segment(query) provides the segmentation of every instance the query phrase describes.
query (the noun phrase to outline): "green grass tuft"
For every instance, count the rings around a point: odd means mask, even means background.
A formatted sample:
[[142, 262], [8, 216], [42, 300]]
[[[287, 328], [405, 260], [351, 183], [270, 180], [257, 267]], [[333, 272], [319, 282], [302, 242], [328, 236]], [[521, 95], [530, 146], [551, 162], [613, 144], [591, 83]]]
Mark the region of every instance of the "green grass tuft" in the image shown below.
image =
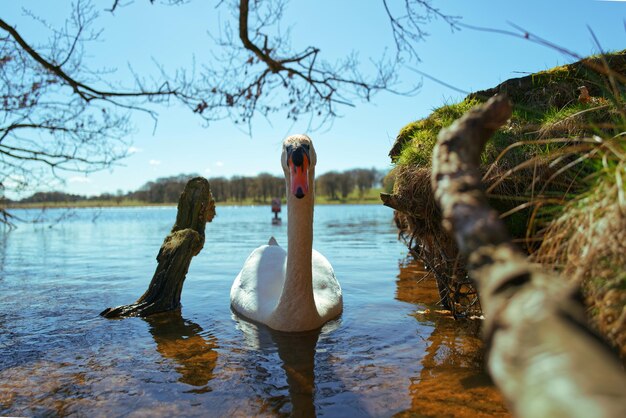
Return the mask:
[[438, 133], [441, 129], [449, 126], [457, 119], [470, 109], [480, 102], [476, 99], [467, 99], [459, 103], [453, 104], [448, 104], [436, 109], [426, 118], [411, 123], [402, 128], [398, 136], [404, 144], [400, 155], [396, 161], [396, 165], [403, 166], [419, 166], [430, 167], [432, 158], [432, 151], [436, 142]]

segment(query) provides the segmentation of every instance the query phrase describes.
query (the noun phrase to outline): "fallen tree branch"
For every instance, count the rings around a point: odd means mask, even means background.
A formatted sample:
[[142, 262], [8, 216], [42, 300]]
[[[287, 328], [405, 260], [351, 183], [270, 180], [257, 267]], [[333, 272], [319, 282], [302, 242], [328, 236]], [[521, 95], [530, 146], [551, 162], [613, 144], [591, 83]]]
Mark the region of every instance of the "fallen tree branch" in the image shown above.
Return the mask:
[[[380, 197], [384, 205], [393, 209], [403, 212], [408, 212], [411, 208], [404, 199], [400, 196], [396, 194], [380, 193]], [[421, 213], [417, 210], [418, 214]]]
[[496, 96], [483, 105], [470, 111], [448, 128], [441, 131], [433, 155], [432, 184], [436, 199], [442, 210], [444, 228], [453, 234], [460, 251], [468, 260], [468, 272], [477, 284], [481, 297], [481, 303], [486, 317], [484, 335], [487, 344], [489, 372], [509, 403], [512, 410], [518, 417], [626, 417], [626, 376], [615, 354], [591, 330], [585, 320], [584, 307], [576, 296], [578, 292], [563, 279], [538, 269], [526, 260], [525, 255], [512, 244], [508, 233], [497, 212], [489, 207], [481, 182], [480, 155], [487, 140], [511, 116], [511, 103], [503, 96]]
[[156, 313], [178, 309], [184, 281], [192, 258], [200, 252], [203, 247], [205, 239], [205, 226], [207, 221], [211, 221], [215, 215], [215, 205], [210, 189], [208, 181], [200, 177], [195, 177], [188, 182], [179, 200], [177, 218], [171, 232], [165, 239], [157, 256], [158, 265], [147, 291], [133, 304], [104, 309], [99, 315], [109, 318], [136, 316], [144, 317]]

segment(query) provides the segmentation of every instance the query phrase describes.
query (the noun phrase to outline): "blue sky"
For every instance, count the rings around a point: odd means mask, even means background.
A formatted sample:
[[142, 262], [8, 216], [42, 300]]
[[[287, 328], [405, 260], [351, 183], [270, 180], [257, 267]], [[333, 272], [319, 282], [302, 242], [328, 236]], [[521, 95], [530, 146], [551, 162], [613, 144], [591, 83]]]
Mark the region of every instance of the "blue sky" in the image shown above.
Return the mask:
[[[51, 184], [51, 188], [85, 195], [134, 190], [155, 178], [186, 173], [198, 173], [207, 177], [257, 174], [263, 171], [280, 175], [280, 145], [283, 138], [292, 133], [306, 132], [312, 137], [318, 154], [317, 173], [361, 167], [389, 168], [388, 152], [400, 128], [411, 121], [427, 116], [433, 108], [462, 99], [464, 94], [424, 78], [421, 90], [411, 97], [383, 93], [376, 95], [370, 103], [356, 103], [356, 107], [340, 109], [341, 117], [318, 131], [309, 131], [307, 121], [292, 123], [279, 116], [268, 121], [259, 119], [254, 122], [252, 136], [226, 120], [207, 125], [188, 110], [180, 107], [160, 108], [156, 131], [152, 119], [140, 114], [133, 118], [134, 126], [132, 155], [113, 169], [85, 176], [68, 175], [65, 185]], [[130, 76], [128, 62], [142, 75], [154, 71], [153, 58], [170, 69], [209, 59], [211, 42], [206, 29], [216, 30], [217, 22], [231, 18], [227, 8], [215, 9], [215, 2], [195, 1], [180, 7], [149, 5], [147, 1], [137, 0], [113, 14], [102, 11], [99, 23], [103, 28], [102, 41], [90, 50], [88, 58], [90, 67], [117, 68], [115, 77], [121, 81]], [[604, 50], [626, 49], [626, 1], [564, 0], [534, 1], [448, 0], [432, 2], [445, 13], [462, 17], [462, 22], [471, 25], [512, 30], [512, 23], [582, 56], [600, 52], [587, 28], [592, 29]], [[573, 61], [556, 50], [511, 36], [465, 29], [453, 32], [445, 22], [435, 20], [424, 27], [431, 36], [414, 46], [422, 61], [409, 66], [467, 92], [492, 87], [505, 80]], [[291, 26], [291, 41], [295, 50], [316, 44], [328, 60], [356, 51], [365, 63], [394, 45], [381, 0], [291, 0], [282, 26]], [[53, 23], [60, 22], [66, 12], [65, 2], [33, 0], [14, 1], [2, 0], [2, 19], [16, 26], [28, 41], [48, 36], [20, 10], [24, 6]], [[404, 87], [420, 82], [423, 76], [407, 68], [399, 74]], [[98, 7], [107, 8], [113, 1], [98, 0]]]

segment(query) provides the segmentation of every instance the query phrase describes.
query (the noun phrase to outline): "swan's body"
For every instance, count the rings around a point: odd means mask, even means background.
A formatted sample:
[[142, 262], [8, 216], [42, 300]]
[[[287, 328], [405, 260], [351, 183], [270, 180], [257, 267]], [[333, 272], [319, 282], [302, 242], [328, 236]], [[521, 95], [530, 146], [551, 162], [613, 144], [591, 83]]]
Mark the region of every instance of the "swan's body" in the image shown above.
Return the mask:
[[255, 249], [245, 262], [231, 289], [231, 303], [236, 312], [245, 317], [267, 325], [271, 328], [286, 331], [304, 331], [318, 328], [341, 313], [341, 289], [335, 277], [332, 267], [326, 258], [316, 250], [312, 250], [312, 281], [309, 285], [295, 286], [285, 298], [285, 302], [289, 305], [282, 311], [276, 309], [285, 286], [288, 254], [280, 245], [264, 245]]
[[279, 246], [272, 237], [268, 245], [263, 245], [254, 250], [245, 262], [231, 289], [231, 305], [235, 312], [247, 318], [281, 331], [305, 331], [318, 328], [341, 313], [342, 309], [342, 296], [341, 289], [331, 265], [323, 255], [312, 249], [313, 229], [313, 213], [314, 191], [308, 185], [313, 185], [314, 176], [315, 154], [310, 139], [302, 134], [285, 139], [282, 160], [287, 183], [288, 221], [288, 252]]

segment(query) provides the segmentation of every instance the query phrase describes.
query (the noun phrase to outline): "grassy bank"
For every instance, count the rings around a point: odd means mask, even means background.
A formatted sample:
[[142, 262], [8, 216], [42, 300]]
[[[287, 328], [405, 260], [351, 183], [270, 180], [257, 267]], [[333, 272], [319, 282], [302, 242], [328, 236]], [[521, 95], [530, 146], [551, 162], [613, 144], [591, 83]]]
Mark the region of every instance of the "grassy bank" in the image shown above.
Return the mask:
[[[30, 203], [13, 204], [5, 207], [6, 209], [27, 208], [74, 208], [97, 207], [126, 207], [149, 206], [175, 206], [177, 202], [161, 203], [151, 203], [138, 200], [121, 199], [119, 200], [84, 200], [73, 202], [52, 202]], [[383, 190], [379, 188], [373, 188], [361, 195], [358, 191], [354, 191], [345, 198], [332, 199], [327, 196], [316, 196], [316, 204], [380, 204], [380, 193]], [[270, 206], [270, 200], [265, 202], [253, 199], [247, 199], [240, 201], [225, 201], [216, 203], [217, 206]], [[285, 204], [284, 198], [282, 203]]]
[[432, 267], [445, 288], [442, 294], [453, 294], [466, 277], [453, 243], [443, 236], [439, 214], [433, 202], [430, 187], [430, 166], [433, 148], [438, 132], [475, 105], [498, 93], [506, 93], [514, 104], [513, 115], [506, 126], [493, 137], [482, 156], [484, 180], [491, 204], [498, 210], [519, 243], [534, 261], [561, 272], [564, 277], [582, 285], [591, 317], [600, 331], [626, 354], [626, 164], [626, 50], [600, 57], [593, 57], [528, 76], [507, 81], [489, 90], [472, 94], [460, 103], [449, 104], [436, 109], [427, 117], [409, 124], [401, 130], [390, 154], [395, 167], [391, 175], [394, 180], [393, 199], [399, 210], [397, 221], [414, 254]]

